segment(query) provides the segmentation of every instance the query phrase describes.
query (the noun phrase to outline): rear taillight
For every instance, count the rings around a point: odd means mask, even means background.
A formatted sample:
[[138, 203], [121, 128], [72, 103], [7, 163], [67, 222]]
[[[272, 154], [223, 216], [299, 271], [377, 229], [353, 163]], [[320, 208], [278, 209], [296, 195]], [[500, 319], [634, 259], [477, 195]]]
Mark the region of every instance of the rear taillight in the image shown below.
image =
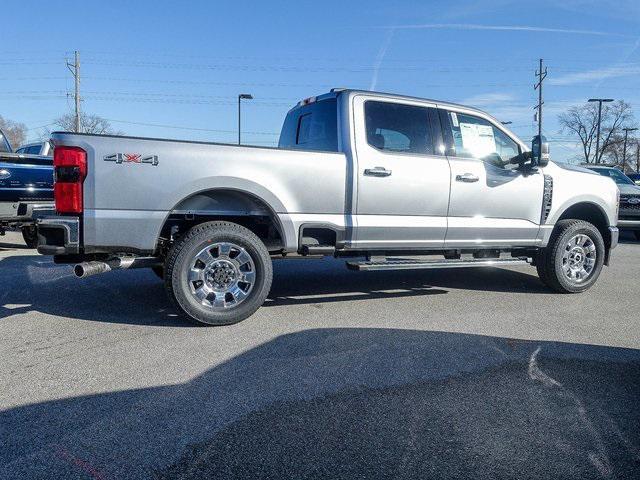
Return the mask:
[[54, 188], [55, 208], [58, 213], [69, 213], [78, 214], [83, 212], [83, 182], [87, 173], [87, 167], [86, 152], [82, 149], [78, 147], [69, 147], [61, 146], [54, 149]]

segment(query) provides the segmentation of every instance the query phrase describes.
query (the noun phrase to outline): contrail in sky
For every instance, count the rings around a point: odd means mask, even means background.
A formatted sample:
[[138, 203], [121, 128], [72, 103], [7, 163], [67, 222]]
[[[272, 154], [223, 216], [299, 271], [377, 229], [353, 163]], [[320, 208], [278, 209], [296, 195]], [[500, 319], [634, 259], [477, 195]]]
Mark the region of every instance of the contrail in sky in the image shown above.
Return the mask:
[[375, 90], [377, 84], [378, 78], [379, 68], [380, 68], [385, 56], [392, 39], [395, 32], [395, 28], [391, 27], [388, 31], [385, 37], [378, 53], [375, 60], [373, 68], [373, 72], [370, 86], [369, 90]]
[[552, 33], [571, 34], [585, 35], [627, 37], [630, 35], [608, 32], [590, 30], [570, 29], [558, 28], [540, 27], [524, 25], [487, 25], [477, 24], [439, 23], [437, 24], [413, 24], [382, 27], [383, 28], [389, 28], [393, 30], [398, 29], [446, 29], [469, 30], [515, 31]]

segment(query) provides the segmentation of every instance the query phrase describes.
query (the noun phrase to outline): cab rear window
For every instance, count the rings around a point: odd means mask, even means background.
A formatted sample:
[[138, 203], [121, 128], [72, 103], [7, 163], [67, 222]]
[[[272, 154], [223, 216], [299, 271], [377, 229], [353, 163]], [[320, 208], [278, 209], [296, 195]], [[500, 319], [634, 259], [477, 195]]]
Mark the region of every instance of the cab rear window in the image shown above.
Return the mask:
[[337, 102], [335, 98], [331, 98], [295, 108], [288, 113], [283, 125], [280, 137], [279, 148], [325, 151], [338, 151], [337, 130]]

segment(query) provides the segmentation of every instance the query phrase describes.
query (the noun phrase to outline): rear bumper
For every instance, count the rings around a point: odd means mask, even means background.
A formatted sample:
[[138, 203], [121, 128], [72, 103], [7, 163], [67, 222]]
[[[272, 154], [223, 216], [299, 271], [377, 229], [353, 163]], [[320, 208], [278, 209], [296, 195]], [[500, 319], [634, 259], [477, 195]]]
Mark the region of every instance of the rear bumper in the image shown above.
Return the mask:
[[6, 224], [24, 224], [31, 223], [42, 217], [54, 215], [55, 211], [55, 207], [53, 203], [41, 202], [0, 202], [0, 222]]
[[80, 221], [78, 217], [49, 216], [37, 219], [38, 249], [39, 253], [45, 255], [68, 255], [80, 253]]

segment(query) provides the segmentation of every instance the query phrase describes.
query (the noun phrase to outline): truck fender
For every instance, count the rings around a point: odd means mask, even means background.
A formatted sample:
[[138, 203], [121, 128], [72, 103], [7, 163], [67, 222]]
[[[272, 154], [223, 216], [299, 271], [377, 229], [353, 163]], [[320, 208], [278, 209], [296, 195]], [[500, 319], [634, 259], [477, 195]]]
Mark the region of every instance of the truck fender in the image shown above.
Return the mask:
[[284, 242], [285, 250], [297, 250], [297, 241], [295, 228], [282, 201], [272, 192], [263, 186], [253, 181], [241, 178], [226, 176], [211, 177], [199, 179], [174, 196], [180, 199], [167, 214], [156, 236], [158, 238], [170, 215], [182, 213], [190, 213], [218, 215], [231, 215], [235, 214], [252, 215], [268, 215], [272, 218]]

